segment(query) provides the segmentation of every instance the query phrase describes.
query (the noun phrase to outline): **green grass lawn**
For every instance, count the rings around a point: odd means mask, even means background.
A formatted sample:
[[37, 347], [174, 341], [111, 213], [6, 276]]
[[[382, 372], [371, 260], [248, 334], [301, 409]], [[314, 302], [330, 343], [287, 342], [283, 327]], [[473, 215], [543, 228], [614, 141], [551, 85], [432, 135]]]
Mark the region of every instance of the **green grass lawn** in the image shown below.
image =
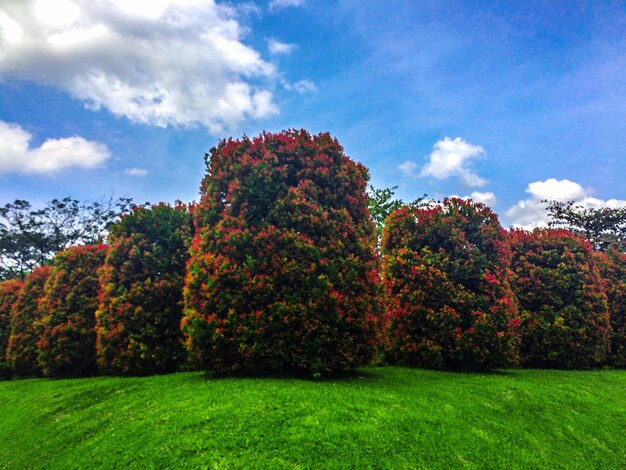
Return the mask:
[[202, 373], [185, 373], [145, 378], [101, 378], [64, 380], [19, 380], [0, 382], [0, 468], [89, 468], [95, 467], [188, 468], [438, 468], [461, 467], [488, 468], [626, 468], [626, 371], [567, 372], [563, 371], [514, 370], [491, 374], [461, 374], [398, 368], [369, 368], [348, 378], [316, 381], [280, 378], [235, 378], [207, 379]]

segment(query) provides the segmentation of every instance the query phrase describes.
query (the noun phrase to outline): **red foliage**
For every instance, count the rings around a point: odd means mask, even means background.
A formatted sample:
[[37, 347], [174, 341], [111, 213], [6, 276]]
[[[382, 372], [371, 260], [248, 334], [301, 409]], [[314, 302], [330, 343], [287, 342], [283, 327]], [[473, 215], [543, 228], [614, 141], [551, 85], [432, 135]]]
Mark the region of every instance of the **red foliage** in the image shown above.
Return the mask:
[[4, 361], [6, 354], [10, 333], [11, 313], [14, 305], [24, 284], [20, 279], [12, 279], [0, 282], [0, 362]]
[[626, 253], [621, 252], [613, 248], [610, 248], [606, 253], [597, 253], [600, 264], [601, 275], [604, 281], [604, 288], [607, 295], [609, 313], [611, 325], [613, 330], [609, 357], [608, 362], [615, 367], [626, 368]]
[[384, 231], [382, 245], [389, 337], [390, 359], [406, 364], [432, 368], [457, 369], [485, 369], [514, 364], [517, 359], [518, 336], [517, 329], [518, 321], [516, 303], [508, 281], [508, 267], [510, 256], [505, 234], [495, 214], [483, 205], [454, 198], [444, 200], [443, 204], [427, 208], [402, 208], [390, 214]]
[[183, 290], [188, 250], [192, 234], [192, 217], [187, 207], [181, 204], [173, 208], [165, 204], [160, 204], [151, 208], [139, 207], [131, 214], [124, 217], [110, 229], [111, 248], [101, 275], [103, 291], [97, 315], [98, 363], [103, 372], [140, 375], [176, 371], [186, 358], [180, 324], [183, 311]]
[[17, 375], [26, 376], [40, 375], [40, 368], [38, 362], [38, 344], [41, 334], [41, 328], [39, 304], [44, 296], [44, 285], [52, 269], [48, 266], [42, 266], [34, 269], [27, 277], [23, 287], [13, 308], [11, 318], [11, 331], [7, 351], [7, 360]]
[[38, 344], [39, 352], [38, 361], [45, 376], [87, 376], [96, 372], [96, 357], [95, 314], [98, 304], [99, 283], [98, 270], [102, 265], [108, 249], [106, 245], [85, 245], [72, 247], [56, 254], [50, 275], [45, 285], [45, 296], [39, 306], [42, 329], [41, 338]]
[[532, 232], [514, 230], [509, 233], [509, 239], [513, 253], [512, 266], [512, 285], [518, 297], [523, 313], [521, 355], [523, 365], [531, 367], [549, 367], [574, 369], [598, 366], [606, 359], [609, 344], [610, 328], [606, 299], [592, 247], [587, 241], [565, 230], [544, 230], [538, 229]]
[[367, 208], [366, 184], [368, 177], [367, 170], [344, 155], [342, 147], [328, 133], [312, 136], [305, 131], [285, 131], [277, 134], [264, 133], [257, 138], [223, 141], [212, 150], [210, 166], [202, 184], [202, 198], [195, 212], [197, 232], [192, 246], [185, 291], [186, 311], [183, 326], [190, 355], [202, 367], [214, 371], [300, 369], [318, 372], [348, 369], [369, 361], [375, 352], [380, 308], [375, 229]]

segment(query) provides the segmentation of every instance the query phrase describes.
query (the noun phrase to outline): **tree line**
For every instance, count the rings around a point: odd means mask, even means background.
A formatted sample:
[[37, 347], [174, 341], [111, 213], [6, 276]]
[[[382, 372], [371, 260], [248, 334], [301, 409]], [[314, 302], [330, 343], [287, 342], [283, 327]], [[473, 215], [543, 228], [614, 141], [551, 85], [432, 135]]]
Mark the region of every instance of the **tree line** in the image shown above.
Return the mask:
[[137, 375], [163, 373], [191, 367], [216, 373], [272, 371], [304, 371], [314, 375], [382, 362], [452, 370], [483, 370], [501, 367], [589, 368], [606, 364], [626, 366], [626, 255], [623, 251], [625, 210], [582, 210], [573, 204], [550, 203], [553, 227], [530, 232], [503, 229], [496, 215], [483, 204], [456, 198], [437, 203], [421, 198], [407, 205], [394, 197], [394, 188], [367, 191], [368, 170], [345, 155], [339, 142], [326, 133], [312, 135], [303, 130], [224, 140], [212, 149], [197, 204], [133, 205], [130, 199], [84, 204], [69, 198], [53, 201], [42, 210], [33, 210], [25, 200], [6, 205], [0, 213], [0, 242], [4, 282], [0, 282], [0, 353], [3, 375], [85, 376], [99, 373]]

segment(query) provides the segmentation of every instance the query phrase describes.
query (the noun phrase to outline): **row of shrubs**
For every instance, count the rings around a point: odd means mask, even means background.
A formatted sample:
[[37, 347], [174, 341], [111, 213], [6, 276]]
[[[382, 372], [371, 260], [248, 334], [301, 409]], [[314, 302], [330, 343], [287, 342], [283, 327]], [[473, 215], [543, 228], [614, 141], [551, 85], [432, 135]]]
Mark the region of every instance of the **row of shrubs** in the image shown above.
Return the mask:
[[311, 135], [304, 131], [289, 131], [221, 142], [212, 152], [198, 205], [140, 207], [110, 228], [109, 246], [80, 246], [58, 253], [52, 266], [37, 267], [26, 279], [0, 282], [0, 357], [6, 356], [5, 376], [10, 370], [21, 376], [84, 376], [98, 373], [140, 375], [169, 372], [188, 367], [217, 372], [248, 371], [339, 371], [381, 361], [442, 369], [479, 370], [510, 366], [573, 368], [626, 365], [626, 254], [618, 252], [595, 253], [586, 241], [564, 230], [504, 231], [493, 212], [483, 205], [456, 198], [423, 208], [406, 207], [393, 212], [387, 220], [379, 256], [375, 228], [367, 206], [367, 169], [346, 156], [338, 142], [327, 134]]

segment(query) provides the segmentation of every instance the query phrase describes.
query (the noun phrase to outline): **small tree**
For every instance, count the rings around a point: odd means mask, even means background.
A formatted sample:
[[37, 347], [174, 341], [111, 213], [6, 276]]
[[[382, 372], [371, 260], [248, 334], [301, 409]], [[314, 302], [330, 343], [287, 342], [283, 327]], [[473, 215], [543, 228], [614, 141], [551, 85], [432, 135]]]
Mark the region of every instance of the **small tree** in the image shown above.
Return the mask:
[[101, 276], [103, 291], [97, 316], [98, 324], [98, 360], [101, 370], [111, 373], [134, 374], [151, 374], [176, 371], [185, 359], [185, 350], [180, 325], [183, 312], [183, 290], [189, 247], [193, 233], [192, 217], [187, 207], [181, 204], [174, 208], [163, 203], [149, 208], [138, 208], [110, 228], [111, 249]]
[[607, 356], [610, 338], [610, 326], [605, 294], [591, 245], [581, 237], [564, 230], [536, 230], [532, 232], [513, 230], [508, 234], [513, 253], [512, 267], [513, 273], [512, 284], [521, 305], [523, 321], [521, 327], [522, 334], [521, 355], [523, 365], [530, 367], [548, 367], [572, 369], [593, 367], [602, 364]]
[[44, 285], [50, 273], [50, 266], [41, 266], [33, 270], [27, 277], [23, 287], [13, 308], [11, 316], [11, 330], [7, 352], [7, 361], [16, 374], [23, 376], [31, 376], [40, 374], [40, 368], [38, 364], [38, 344], [41, 334], [41, 323], [39, 305], [44, 296]]
[[318, 373], [352, 368], [369, 361], [375, 353], [380, 316], [378, 265], [375, 228], [367, 207], [367, 170], [347, 157], [339, 143], [328, 134], [311, 135], [303, 130], [263, 134], [253, 139], [222, 141], [211, 153], [210, 165], [202, 184], [202, 198], [195, 212], [196, 235], [192, 245], [185, 294], [186, 308], [183, 326], [191, 356], [204, 368], [216, 371], [243, 370], [303, 370]]
[[[17, 279], [13, 279], [0, 282], [0, 363], [4, 365], [10, 333], [11, 313], [15, 303], [23, 286], [23, 281]], [[0, 377], [4, 374], [2, 371], [5, 366], [0, 366]]]
[[87, 376], [96, 373], [96, 353], [95, 314], [98, 304], [99, 283], [98, 272], [104, 261], [108, 248], [104, 245], [85, 245], [72, 247], [58, 253], [54, 259], [51, 271], [45, 285], [45, 297], [39, 305], [42, 328], [40, 340], [38, 344], [39, 353], [38, 360], [44, 376]]
[[604, 281], [604, 288], [607, 295], [609, 313], [612, 330], [612, 336], [610, 352], [608, 363], [616, 367], [626, 368], [626, 254], [619, 251], [615, 248], [611, 248], [605, 253], [599, 253], [598, 256], [600, 263], [601, 274]]
[[495, 214], [484, 205], [454, 198], [428, 208], [415, 208], [405, 207], [392, 213], [387, 220], [382, 243], [384, 274], [391, 359], [406, 364], [432, 368], [457, 369], [485, 369], [516, 364], [518, 343], [516, 302], [508, 281], [509, 250], [504, 232]]
[[543, 201], [548, 203], [547, 209], [552, 220], [548, 223], [551, 228], [566, 229], [581, 236], [590, 241], [595, 250], [605, 251], [612, 245], [622, 252], [626, 251], [626, 207], [616, 208], [603, 207], [599, 208], [586, 208], [573, 202]]

